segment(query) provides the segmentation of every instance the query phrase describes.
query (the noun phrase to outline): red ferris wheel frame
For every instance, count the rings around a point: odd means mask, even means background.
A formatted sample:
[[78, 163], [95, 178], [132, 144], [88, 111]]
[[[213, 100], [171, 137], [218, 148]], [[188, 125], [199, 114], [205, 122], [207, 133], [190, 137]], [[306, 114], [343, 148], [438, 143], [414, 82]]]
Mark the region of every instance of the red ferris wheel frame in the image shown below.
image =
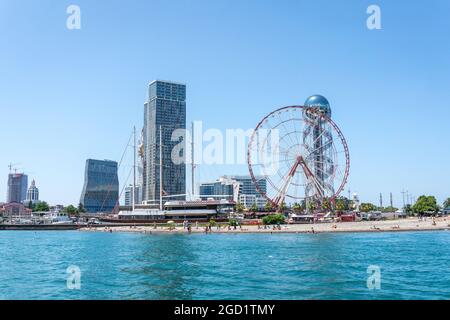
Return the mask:
[[261, 120], [253, 131], [248, 145], [247, 156], [247, 160], [250, 176], [257, 190], [267, 201], [271, 203], [273, 207], [278, 207], [279, 203], [270, 198], [260, 187], [252, 168], [251, 147], [253, 145], [256, 133], [257, 133], [263, 123], [271, 116], [284, 110], [293, 109], [297, 109], [306, 110], [309, 112], [314, 113], [323, 120], [330, 124], [337, 134], [342, 144], [344, 149], [345, 159], [345, 169], [342, 181], [339, 187], [335, 193], [329, 198], [330, 202], [334, 202], [334, 201], [344, 189], [347, 182], [350, 168], [350, 159], [348, 146], [345, 138], [341, 131], [337, 125], [331, 118], [320, 112], [316, 109], [299, 105], [290, 106], [282, 107], [273, 111], [267, 115]]

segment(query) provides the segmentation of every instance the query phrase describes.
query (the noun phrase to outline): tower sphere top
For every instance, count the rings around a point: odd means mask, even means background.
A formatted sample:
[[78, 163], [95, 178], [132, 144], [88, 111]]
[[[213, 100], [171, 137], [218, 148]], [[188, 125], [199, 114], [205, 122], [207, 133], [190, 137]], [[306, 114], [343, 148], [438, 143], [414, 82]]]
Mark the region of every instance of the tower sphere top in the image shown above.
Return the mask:
[[328, 101], [324, 96], [320, 95], [311, 95], [305, 102], [304, 106], [306, 107], [317, 108], [326, 115], [326, 116], [331, 117], [331, 110], [330, 105]]

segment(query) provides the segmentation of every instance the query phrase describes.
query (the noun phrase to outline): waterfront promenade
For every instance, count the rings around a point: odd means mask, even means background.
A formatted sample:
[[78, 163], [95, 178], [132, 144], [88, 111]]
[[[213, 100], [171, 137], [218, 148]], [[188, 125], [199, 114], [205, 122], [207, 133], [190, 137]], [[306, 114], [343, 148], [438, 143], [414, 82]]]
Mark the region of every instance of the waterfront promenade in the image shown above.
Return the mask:
[[[286, 233], [323, 233], [346, 232], [363, 232], [416, 231], [450, 230], [450, 218], [446, 217], [421, 219], [417, 217], [413, 218], [378, 221], [345, 222], [333, 223], [300, 224], [282, 225], [278, 228], [273, 226], [265, 226], [245, 225], [241, 227], [233, 227], [223, 226], [219, 227], [215, 226], [211, 227], [210, 233]], [[79, 229], [83, 231], [116, 232], [133, 232], [149, 234], [155, 234], [162, 233], [166, 234], [175, 233], [188, 233], [188, 231], [178, 224], [175, 228], [170, 228], [166, 226], [137, 226], [99, 226]], [[197, 226], [194, 222], [191, 229], [191, 233], [206, 233], [205, 226]]]

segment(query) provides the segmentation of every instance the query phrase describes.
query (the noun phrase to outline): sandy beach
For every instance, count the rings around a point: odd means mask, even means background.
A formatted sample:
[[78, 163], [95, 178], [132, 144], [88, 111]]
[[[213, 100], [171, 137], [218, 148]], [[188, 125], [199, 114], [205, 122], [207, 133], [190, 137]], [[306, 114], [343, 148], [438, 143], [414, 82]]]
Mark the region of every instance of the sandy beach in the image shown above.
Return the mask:
[[[211, 233], [291, 233], [318, 233], [341, 232], [384, 232], [417, 231], [450, 230], [450, 218], [442, 217], [434, 219], [428, 218], [422, 220], [418, 218], [397, 219], [395, 220], [348, 222], [305, 224], [301, 224], [281, 225], [281, 229], [271, 226], [266, 227], [253, 225], [245, 225], [240, 228], [231, 227], [229, 230], [228, 226], [217, 227], [215, 226], [211, 228]], [[154, 226], [138, 226], [100, 226], [85, 228], [81, 228], [80, 231], [103, 232], [133, 232], [151, 234], [190, 233], [179, 224], [175, 229], [159, 226], [155, 230]], [[205, 227], [200, 226], [192, 225], [191, 233], [205, 233]]]

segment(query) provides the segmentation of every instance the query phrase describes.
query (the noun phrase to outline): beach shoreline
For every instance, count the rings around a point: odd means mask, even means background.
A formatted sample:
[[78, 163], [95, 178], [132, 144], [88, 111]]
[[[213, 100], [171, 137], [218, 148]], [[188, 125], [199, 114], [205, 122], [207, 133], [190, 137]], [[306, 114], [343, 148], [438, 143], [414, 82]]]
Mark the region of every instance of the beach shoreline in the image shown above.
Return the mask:
[[[264, 226], [246, 225], [237, 228], [231, 227], [230, 230], [226, 227], [219, 228], [215, 226], [211, 227], [210, 231], [206, 232], [205, 227], [200, 226], [196, 227], [195, 222], [192, 226], [190, 234], [254, 234], [258, 233], [265, 234], [296, 233], [324, 233], [375, 232], [394, 232], [417, 231], [435, 231], [450, 230], [450, 218], [440, 217], [440, 218], [421, 220], [418, 218], [411, 218], [390, 220], [376, 221], [344, 222], [329, 222], [310, 224], [291, 224], [281, 225], [279, 229], [270, 225], [264, 230]], [[147, 226], [132, 225], [128, 226], [100, 226], [80, 228], [79, 231], [86, 232], [124, 232], [148, 234], [189, 234], [189, 231], [181, 226], [178, 226], [174, 229], [158, 226], [155, 230], [154, 226]]]

